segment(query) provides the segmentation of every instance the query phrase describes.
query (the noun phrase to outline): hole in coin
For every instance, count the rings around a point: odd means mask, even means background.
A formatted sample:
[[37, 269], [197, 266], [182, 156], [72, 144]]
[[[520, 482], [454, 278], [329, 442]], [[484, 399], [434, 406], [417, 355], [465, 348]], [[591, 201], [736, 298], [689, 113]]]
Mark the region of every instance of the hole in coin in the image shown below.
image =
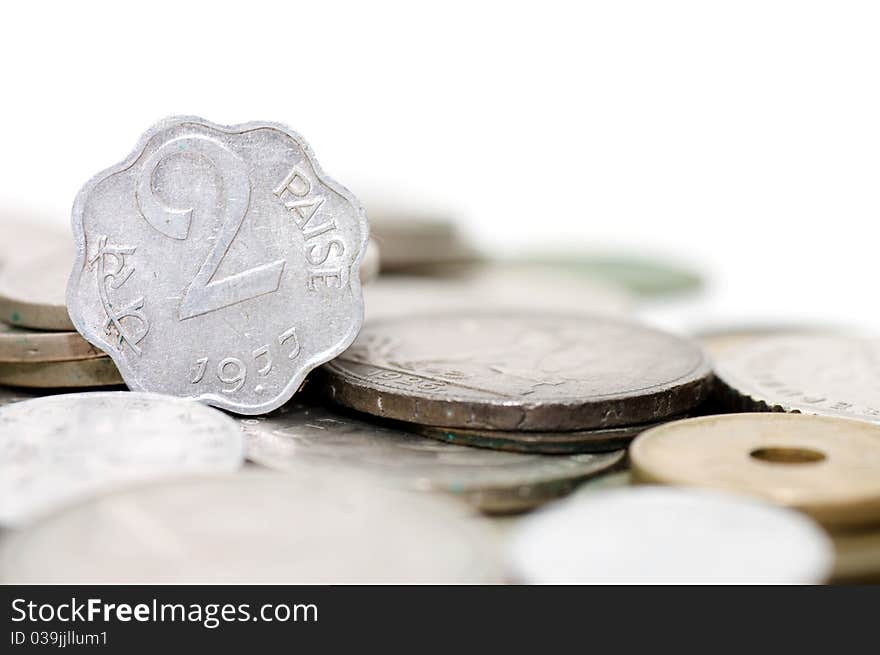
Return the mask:
[[758, 448], [750, 452], [750, 456], [756, 459], [767, 462], [781, 464], [799, 464], [820, 462], [826, 459], [826, 455], [820, 451], [808, 448], [788, 447], [767, 447], [763, 448]]

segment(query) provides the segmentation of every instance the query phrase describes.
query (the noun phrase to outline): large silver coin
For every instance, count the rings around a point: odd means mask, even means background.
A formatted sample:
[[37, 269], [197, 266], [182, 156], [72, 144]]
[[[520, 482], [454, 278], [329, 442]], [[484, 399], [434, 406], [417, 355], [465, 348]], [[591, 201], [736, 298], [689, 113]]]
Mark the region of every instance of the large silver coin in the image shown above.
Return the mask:
[[0, 363], [54, 362], [89, 359], [100, 357], [107, 357], [104, 353], [87, 342], [77, 332], [48, 332], [19, 328], [0, 322]]
[[352, 342], [360, 327], [363, 311], [358, 269], [369, 236], [365, 213], [351, 193], [324, 175], [302, 137], [275, 123], [249, 123], [225, 128], [198, 118], [175, 117], [150, 128], [127, 160], [95, 176], [79, 193], [72, 212], [77, 255], [66, 300], [74, 325], [88, 340], [112, 356], [128, 386], [135, 391], [154, 391], [197, 400], [242, 414], [260, 414], [280, 406], [293, 395], [311, 369], [340, 353]]
[[512, 575], [518, 581], [542, 584], [812, 584], [824, 582], [830, 575], [834, 560], [832, 544], [818, 525], [802, 514], [745, 497], [711, 492], [648, 486], [600, 491], [588, 494], [579, 494], [524, 519], [511, 537], [508, 558]]
[[757, 339], [729, 347], [716, 354], [715, 368], [731, 406], [737, 409], [754, 410], [771, 410], [842, 417], [880, 423], [880, 339], [815, 334], [811, 335], [794, 335]]
[[0, 554], [0, 581], [23, 583], [249, 583], [278, 584], [429, 583], [485, 583], [498, 581], [493, 537], [477, 519], [464, 513], [459, 504], [443, 497], [389, 489], [356, 475], [337, 476], [322, 470], [291, 475], [249, 471], [235, 475], [208, 477], [144, 486], [77, 506], [6, 540]]
[[591, 314], [627, 314], [633, 307], [632, 297], [619, 288], [565, 273], [538, 269], [532, 271], [511, 266], [488, 265], [460, 270], [458, 274], [435, 277], [408, 275], [384, 275], [364, 290], [366, 316], [368, 321], [385, 318], [411, 316], [416, 314], [446, 312], [470, 313], [489, 309], [540, 312]]
[[545, 315], [526, 313], [488, 312], [469, 315], [441, 314], [368, 322], [351, 349], [323, 368], [327, 395], [340, 404], [378, 416], [427, 425], [519, 431], [554, 431], [587, 429], [644, 423], [683, 413], [705, 399], [712, 379], [707, 359], [700, 348], [689, 341], [630, 322], [599, 316]]
[[124, 392], [99, 392], [53, 396], [10, 404], [0, 408], [0, 524], [21, 524], [61, 505], [129, 483], [166, 476], [236, 470], [243, 460], [243, 440], [235, 421], [219, 412], [190, 401], [155, 395]]
[[624, 451], [592, 455], [581, 455], [557, 457], [496, 452], [442, 443], [400, 430], [373, 424], [319, 407], [293, 401], [271, 415], [241, 420], [249, 459], [273, 469], [288, 470], [293, 466], [307, 464], [331, 469], [367, 471], [411, 489], [446, 492], [460, 497], [485, 512], [501, 513], [525, 510], [569, 492], [582, 480], [613, 467], [623, 459]]

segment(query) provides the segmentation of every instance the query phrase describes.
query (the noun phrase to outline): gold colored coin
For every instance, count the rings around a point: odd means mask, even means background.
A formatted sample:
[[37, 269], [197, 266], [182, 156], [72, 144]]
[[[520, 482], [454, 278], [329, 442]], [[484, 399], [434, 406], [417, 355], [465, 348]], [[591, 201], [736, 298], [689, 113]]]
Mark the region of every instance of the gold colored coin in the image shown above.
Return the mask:
[[105, 353], [91, 345], [76, 332], [51, 332], [31, 330], [16, 327], [0, 322], [0, 362], [7, 363], [32, 362], [55, 362], [106, 357]]
[[826, 527], [834, 528], [863, 525], [880, 521], [880, 426], [846, 419], [779, 413], [752, 413], [702, 417], [669, 423], [642, 433], [631, 445], [630, 456], [634, 481], [711, 488], [756, 495], [776, 503], [804, 511]]
[[845, 532], [831, 535], [835, 553], [835, 561], [832, 582], [880, 582], [880, 528], [868, 531]]
[[5, 385], [18, 387], [47, 389], [99, 387], [121, 385], [123, 381], [113, 361], [108, 356], [90, 359], [59, 362], [21, 363], [12, 364], [0, 362], [0, 385]]

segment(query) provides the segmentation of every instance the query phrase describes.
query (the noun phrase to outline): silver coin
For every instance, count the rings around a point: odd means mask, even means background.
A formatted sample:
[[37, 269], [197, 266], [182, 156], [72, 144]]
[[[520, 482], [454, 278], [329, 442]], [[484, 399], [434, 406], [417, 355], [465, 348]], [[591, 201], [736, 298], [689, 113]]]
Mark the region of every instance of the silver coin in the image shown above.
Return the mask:
[[282, 125], [256, 122], [224, 128], [198, 118], [174, 117], [152, 127], [125, 161], [97, 175], [82, 189], [73, 206], [73, 224], [78, 253], [69, 284], [67, 305], [78, 331], [113, 358], [128, 386], [134, 391], [153, 391], [200, 401], [242, 414], [260, 414], [280, 406], [296, 392], [309, 370], [342, 352], [359, 332], [363, 309], [358, 270], [367, 242], [368, 228], [364, 211], [348, 191], [325, 176], [302, 138]]
[[466, 315], [440, 314], [368, 322], [351, 348], [323, 369], [326, 396], [341, 404], [366, 413], [424, 425], [518, 431], [565, 431], [647, 423], [682, 413], [697, 405], [708, 393], [711, 375], [706, 357], [699, 347], [688, 341], [637, 324], [608, 317], [499, 312]]
[[234, 475], [202, 477], [140, 487], [74, 507], [7, 539], [0, 553], [0, 579], [5, 582], [98, 583], [252, 583], [275, 584], [432, 583], [483, 583], [499, 581], [494, 539], [477, 519], [463, 512], [460, 505], [444, 497], [393, 490], [356, 475], [337, 476], [324, 471], [302, 471], [296, 475], [249, 471]]
[[796, 511], [769, 505], [748, 497], [695, 490], [646, 486], [602, 491], [574, 496], [522, 520], [509, 542], [508, 559], [512, 577], [521, 582], [545, 584], [813, 584], [824, 582], [831, 573], [834, 559], [832, 543], [816, 523]]
[[14, 403], [0, 408], [0, 524], [12, 525], [24, 523], [61, 505], [125, 484], [165, 476], [235, 470], [243, 461], [243, 441], [238, 426], [231, 418], [194, 402], [157, 395], [122, 392], [98, 392], [54, 396]]
[[588, 430], [572, 430], [559, 432], [486, 430], [462, 428], [449, 428], [408, 424], [412, 431], [444, 442], [490, 449], [527, 453], [562, 454], [604, 452], [625, 448], [633, 439], [644, 431], [660, 425], [662, 423], [650, 423], [637, 425]]
[[67, 243], [52, 250], [40, 253], [28, 258], [21, 257], [0, 270], [0, 320], [11, 325], [35, 329], [55, 331], [70, 331], [75, 330], [66, 309], [65, 287], [73, 255], [73, 243]]
[[292, 401], [274, 413], [263, 417], [242, 419], [240, 423], [245, 434], [249, 459], [273, 469], [286, 470], [295, 465], [309, 464], [328, 468], [370, 472], [408, 488], [449, 493], [461, 497], [483, 511], [493, 513], [513, 512], [531, 508], [571, 491], [578, 483], [619, 463], [625, 455], [623, 451], [592, 455], [579, 455], [558, 457], [500, 452], [442, 443], [400, 430], [370, 423], [317, 406]]
[[435, 277], [408, 275], [383, 276], [364, 290], [366, 316], [368, 321], [392, 317], [402, 317], [425, 313], [452, 312], [467, 313], [489, 309], [593, 314], [628, 314], [633, 306], [632, 296], [617, 287], [564, 273], [541, 270], [530, 270], [504, 265], [488, 265], [460, 270], [458, 274]]
[[772, 410], [848, 418], [880, 423], [880, 339], [815, 334], [768, 337], [730, 346], [716, 354], [715, 368], [730, 405], [738, 409], [755, 410]]

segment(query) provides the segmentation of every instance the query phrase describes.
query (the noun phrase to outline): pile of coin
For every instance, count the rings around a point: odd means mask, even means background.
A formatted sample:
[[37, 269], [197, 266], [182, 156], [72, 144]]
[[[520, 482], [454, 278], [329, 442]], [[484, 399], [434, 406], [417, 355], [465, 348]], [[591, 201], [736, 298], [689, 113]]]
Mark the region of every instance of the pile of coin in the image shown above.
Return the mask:
[[174, 117], [152, 127], [126, 159], [91, 179], [73, 204], [73, 236], [3, 220], [0, 264], [0, 580], [8, 582], [230, 582], [812, 583], [880, 577], [880, 342], [824, 329], [719, 330], [698, 339], [660, 331], [634, 318], [642, 299], [698, 290], [699, 277], [662, 262], [600, 254], [533, 255], [497, 262], [478, 253], [446, 217], [361, 205], [353, 195], [324, 174], [302, 137], [277, 123], [218, 126], [195, 117]]

